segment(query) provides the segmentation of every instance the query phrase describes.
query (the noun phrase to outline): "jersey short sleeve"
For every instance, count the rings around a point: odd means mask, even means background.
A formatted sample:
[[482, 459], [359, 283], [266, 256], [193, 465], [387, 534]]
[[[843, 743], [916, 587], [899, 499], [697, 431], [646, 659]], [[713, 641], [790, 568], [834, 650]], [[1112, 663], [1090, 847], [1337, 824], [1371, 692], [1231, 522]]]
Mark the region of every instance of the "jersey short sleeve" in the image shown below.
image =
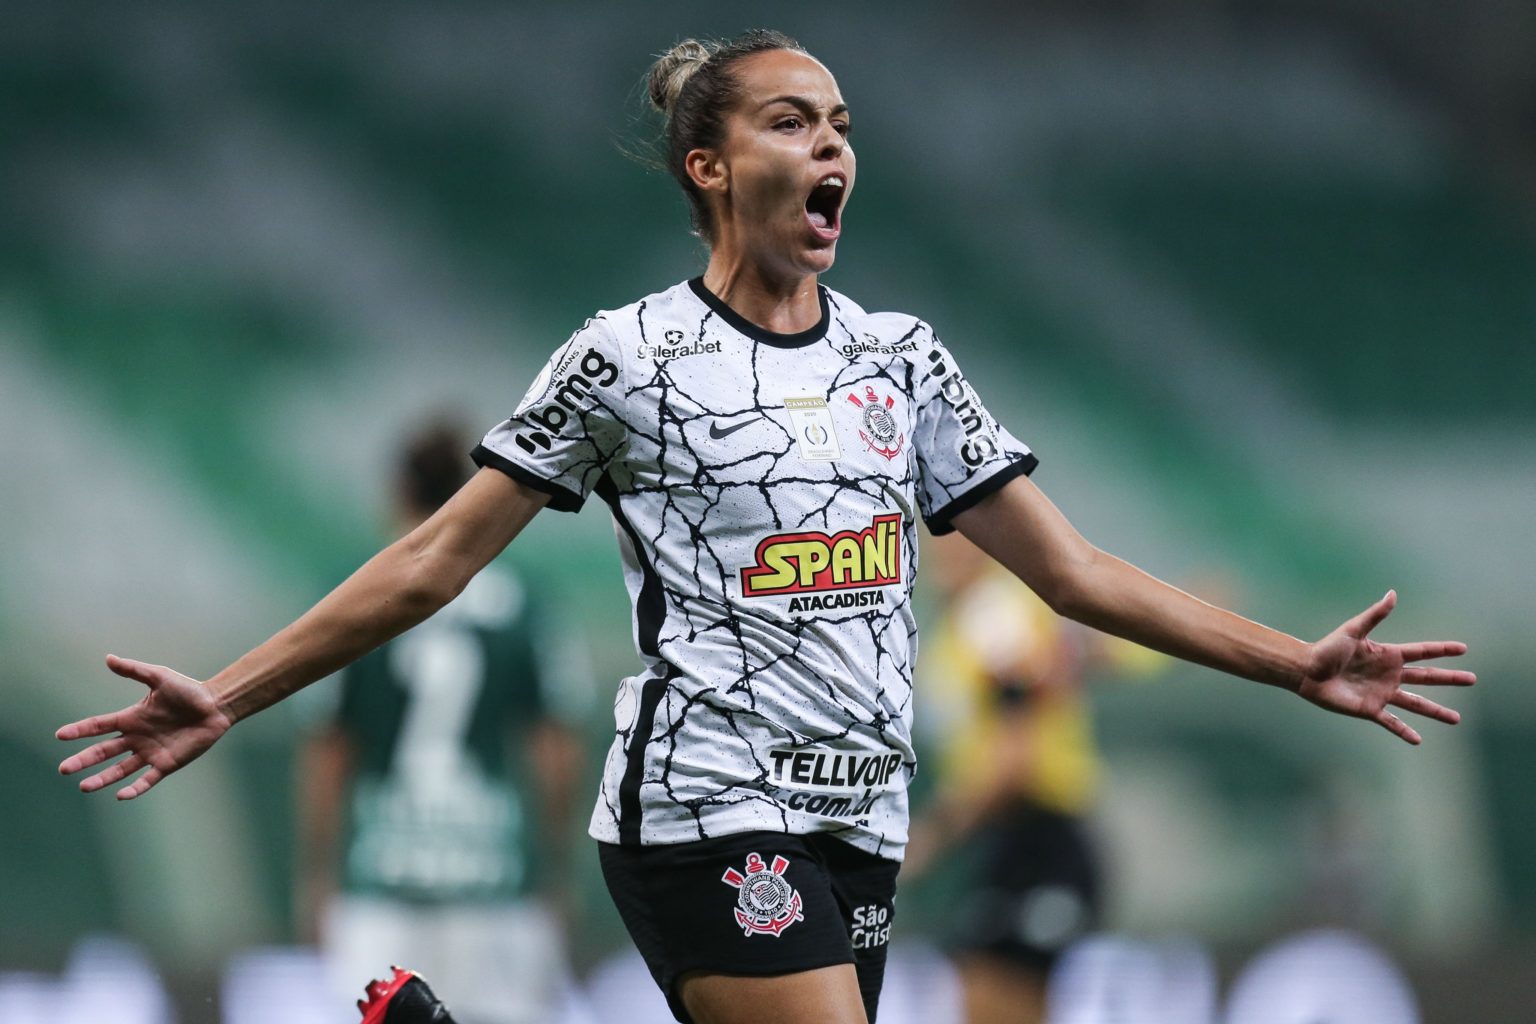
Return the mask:
[[550, 495], [549, 507], [563, 511], [577, 511], [627, 439], [622, 414], [623, 376], [621, 352], [612, 331], [601, 316], [579, 329], [550, 359], [510, 417], [490, 431], [472, 454], [477, 465], [499, 469], [527, 486]]
[[914, 437], [919, 469], [917, 501], [931, 533], [941, 535], [953, 531], [952, 519], [1018, 476], [1030, 473], [1039, 462], [1028, 446], [1014, 437], [995, 420], [947, 350], [924, 324], [920, 326], [933, 340], [918, 357]]

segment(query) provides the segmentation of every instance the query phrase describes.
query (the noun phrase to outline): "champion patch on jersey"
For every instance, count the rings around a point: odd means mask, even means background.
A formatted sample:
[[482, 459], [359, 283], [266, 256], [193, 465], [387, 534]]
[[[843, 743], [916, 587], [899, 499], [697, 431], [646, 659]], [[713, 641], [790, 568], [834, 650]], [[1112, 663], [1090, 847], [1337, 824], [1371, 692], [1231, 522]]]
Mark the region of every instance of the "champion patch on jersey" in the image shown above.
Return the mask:
[[775, 855], [770, 867], [755, 851], [746, 859], [745, 874], [729, 867], [723, 874], [722, 881], [738, 890], [737, 906], [734, 911], [735, 920], [747, 937], [757, 934], [767, 934], [777, 937], [792, 924], [804, 919], [801, 895], [783, 876], [790, 863], [786, 857]]
[[818, 396], [802, 397], [785, 397], [784, 402], [797, 443], [800, 458], [807, 461], [835, 461], [842, 456], [830, 410], [825, 399]]

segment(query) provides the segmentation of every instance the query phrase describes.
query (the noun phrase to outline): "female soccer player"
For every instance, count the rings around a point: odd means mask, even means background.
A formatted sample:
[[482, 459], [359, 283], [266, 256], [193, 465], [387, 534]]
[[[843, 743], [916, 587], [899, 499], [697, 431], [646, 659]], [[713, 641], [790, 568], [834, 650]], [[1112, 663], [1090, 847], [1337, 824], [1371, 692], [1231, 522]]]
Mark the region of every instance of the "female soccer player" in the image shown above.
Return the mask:
[[1421, 738], [1392, 708], [1454, 724], [1458, 713], [1402, 689], [1404, 684], [1472, 684], [1472, 673], [1405, 665], [1466, 650], [1461, 643], [1380, 644], [1367, 637], [1394, 607], [1393, 593], [1310, 645], [1199, 601], [1090, 546], [1027, 478], [1037, 458], [994, 420], [928, 325], [904, 313], [869, 313], [817, 281], [832, 266], [856, 172], [848, 109], [830, 72], [788, 37], [758, 30], [721, 45], [680, 44], [653, 67], [649, 94], [667, 116], [666, 164], [689, 198], [695, 227], [711, 248], [704, 275], [591, 319], [552, 358], [509, 419], [491, 431], [474, 454], [482, 468], [437, 515], [376, 556], [302, 617], [204, 683], [144, 662], [108, 657], [109, 669], [149, 687], [138, 705], [62, 727], [59, 738], [107, 737], [61, 764], [67, 774], [128, 755], [80, 783], [86, 792], [135, 777], [117, 795], [134, 799], [204, 752], [235, 723], [344, 665], [440, 609], [545, 506], [575, 511], [593, 489], [611, 508], [634, 610], [634, 639], [645, 667], [619, 686], [615, 734], [591, 825], [613, 900], [678, 1018], [703, 1024], [850, 1023], [874, 1020], [906, 831], [914, 629], [910, 601], [919, 514], [936, 533], [960, 529], [1062, 614], [1165, 652], [1290, 691], [1329, 710], [1372, 720], [1412, 744]]

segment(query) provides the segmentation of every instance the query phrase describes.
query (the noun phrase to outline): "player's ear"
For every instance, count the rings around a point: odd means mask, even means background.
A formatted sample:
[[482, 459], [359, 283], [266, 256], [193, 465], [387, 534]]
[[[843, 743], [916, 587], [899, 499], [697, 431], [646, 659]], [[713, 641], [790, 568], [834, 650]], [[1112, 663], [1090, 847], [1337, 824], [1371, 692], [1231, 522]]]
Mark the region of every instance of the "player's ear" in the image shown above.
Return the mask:
[[689, 177], [702, 192], [724, 194], [728, 189], [728, 171], [725, 162], [717, 151], [703, 148], [689, 151], [684, 160], [684, 168]]

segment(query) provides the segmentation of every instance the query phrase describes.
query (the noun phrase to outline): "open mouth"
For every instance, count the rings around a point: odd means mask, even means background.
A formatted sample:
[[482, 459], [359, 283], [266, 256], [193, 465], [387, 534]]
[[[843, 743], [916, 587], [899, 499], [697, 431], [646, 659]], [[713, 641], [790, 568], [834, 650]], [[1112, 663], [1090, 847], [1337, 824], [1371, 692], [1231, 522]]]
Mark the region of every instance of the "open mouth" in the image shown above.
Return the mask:
[[846, 178], [834, 173], [822, 179], [811, 191], [805, 204], [807, 218], [814, 229], [824, 236], [835, 237], [839, 229], [840, 211], [846, 189]]

